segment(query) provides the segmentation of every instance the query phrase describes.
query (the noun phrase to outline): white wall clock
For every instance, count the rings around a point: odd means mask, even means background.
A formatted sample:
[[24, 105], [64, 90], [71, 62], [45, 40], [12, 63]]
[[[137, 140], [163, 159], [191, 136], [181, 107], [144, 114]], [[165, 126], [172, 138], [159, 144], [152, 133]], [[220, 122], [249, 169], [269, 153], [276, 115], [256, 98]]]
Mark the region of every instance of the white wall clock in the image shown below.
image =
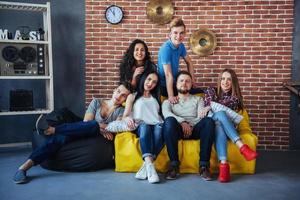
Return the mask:
[[108, 7], [105, 12], [105, 17], [108, 22], [112, 24], [117, 24], [121, 22], [124, 16], [124, 13], [121, 7], [114, 5], [112, 5]]

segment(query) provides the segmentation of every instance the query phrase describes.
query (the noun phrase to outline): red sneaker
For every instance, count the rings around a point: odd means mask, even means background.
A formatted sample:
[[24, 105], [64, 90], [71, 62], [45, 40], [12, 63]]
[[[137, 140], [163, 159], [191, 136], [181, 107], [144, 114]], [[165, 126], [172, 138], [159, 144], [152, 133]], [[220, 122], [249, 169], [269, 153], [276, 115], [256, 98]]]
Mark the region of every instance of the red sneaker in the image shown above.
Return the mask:
[[227, 163], [220, 163], [219, 168], [219, 175], [218, 180], [223, 183], [231, 181], [230, 180], [230, 165]]
[[247, 161], [250, 161], [254, 159], [259, 155], [248, 146], [249, 145], [244, 144], [240, 149], [241, 154], [244, 156]]

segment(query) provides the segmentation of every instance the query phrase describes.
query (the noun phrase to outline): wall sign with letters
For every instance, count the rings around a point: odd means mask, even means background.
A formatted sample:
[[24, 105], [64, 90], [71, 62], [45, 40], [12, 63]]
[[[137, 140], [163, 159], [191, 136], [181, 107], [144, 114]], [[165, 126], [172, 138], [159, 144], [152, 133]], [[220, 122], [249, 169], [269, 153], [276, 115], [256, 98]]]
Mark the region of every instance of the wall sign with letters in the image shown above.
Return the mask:
[[31, 31], [28, 26], [22, 26], [18, 28], [20, 29], [15, 30], [14, 36], [11, 31], [10, 33], [8, 30], [9, 29], [1, 29], [0, 27], [0, 39], [3, 40], [22, 40], [39, 41], [44, 40], [43, 36], [44, 32], [41, 28], [38, 30]]

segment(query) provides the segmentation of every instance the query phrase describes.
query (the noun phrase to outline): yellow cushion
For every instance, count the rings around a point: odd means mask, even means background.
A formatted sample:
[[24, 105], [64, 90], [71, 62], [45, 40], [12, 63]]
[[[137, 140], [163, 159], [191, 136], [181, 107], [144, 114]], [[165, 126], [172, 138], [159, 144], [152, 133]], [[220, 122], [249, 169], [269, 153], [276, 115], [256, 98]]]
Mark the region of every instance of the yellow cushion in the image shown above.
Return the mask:
[[[136, 135], [130, 132], [125, 132], [117, 135], [115, 139], [115, 162], [116, 166], [115, 170], [118, 172], [135, 172], [139, 169], [142, 164], [141, 151], [140, 152], [139, 140]], [[179, 159], [181, 163], [180, 168], [180, 173], [198, 173], [199, 166], [199, 162], [200, 140], [180, 140], [178, 143], [178, 151]], [[256, 161], [246, 161], [240, 153], [238, 148], [230, 141], [228, 141], [228, 160], [230, 165], [231, 173], [247, 174], [251, 174], [255, 173], [255, 167]], [[249, 124], [249, 117], [246, 110], [244, 110], [239, 113], [242, 114], [244, 118], [243, 119], [237, 128], [244, 143], [249, 145], [250, 148], [256, 150], [257, 141], [257, 137], [252, 133]], [[169, 162], [169, 158], [167, 152], [166, 145], [163, 149], [159, 154], [155, 162], [156, 169], [161, 172], [166, 172], [168, 168]], [[218, 161], [216, 152], [214, 146], [213, 148], [210, 161], [211, 168], [213, 172], [218, 172]]]
[[116, 135], [115, 142], [114, 141], [115, 147], [115, 164], [116, 168], [115, 169], [116, 171], [131, 172], [136, 171], [139, 169], [143, 162], [138, 138], [136, 138], [136, 135], [131, 133], [132, 132], [123, 132]]

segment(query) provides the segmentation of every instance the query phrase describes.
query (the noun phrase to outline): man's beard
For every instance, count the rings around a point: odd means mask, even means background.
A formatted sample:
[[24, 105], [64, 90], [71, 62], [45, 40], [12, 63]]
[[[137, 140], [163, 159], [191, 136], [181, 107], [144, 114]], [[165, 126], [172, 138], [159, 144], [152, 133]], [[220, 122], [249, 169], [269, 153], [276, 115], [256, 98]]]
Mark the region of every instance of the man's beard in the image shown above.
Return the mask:
[[177, 89], [178, 93], [184, 94], [188, 94], [190, 91], [191, 90], [185, 89]]

